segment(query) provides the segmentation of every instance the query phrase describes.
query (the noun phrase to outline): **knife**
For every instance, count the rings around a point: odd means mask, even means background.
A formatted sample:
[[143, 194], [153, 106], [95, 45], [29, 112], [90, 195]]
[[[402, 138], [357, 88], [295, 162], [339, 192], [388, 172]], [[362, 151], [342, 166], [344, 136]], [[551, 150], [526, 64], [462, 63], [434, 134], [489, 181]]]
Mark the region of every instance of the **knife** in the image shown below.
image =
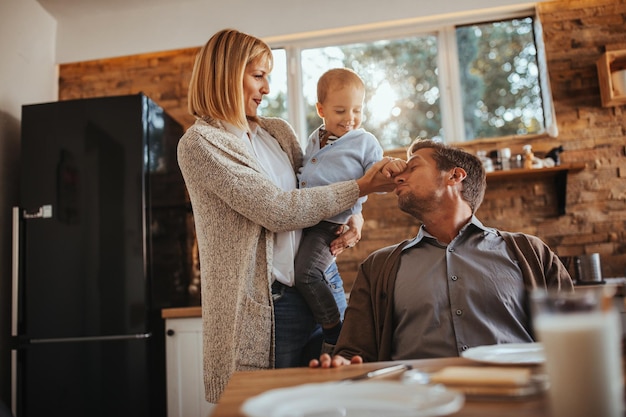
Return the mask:
[[387, 376], [395, 373], [402, 372], [412, 369], [412, 366], [405, 364], [398, 364], [400, 365], [395, 365], [378, 369], [361, 374], [353, 377], [349, 377], [341, 380], [343, 382], [350, 382], [361, 381], [379, 377]]

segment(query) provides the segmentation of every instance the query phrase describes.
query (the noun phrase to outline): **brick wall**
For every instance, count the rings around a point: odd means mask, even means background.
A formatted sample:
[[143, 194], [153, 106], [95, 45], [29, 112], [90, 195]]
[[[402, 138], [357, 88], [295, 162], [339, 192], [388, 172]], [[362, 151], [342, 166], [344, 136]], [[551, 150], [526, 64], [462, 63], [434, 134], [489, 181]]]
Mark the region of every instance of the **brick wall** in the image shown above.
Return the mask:
[[[524, 143], [531, 143], [536, 151], [543, 152], [561, 144], [565, 150], [561, 155], [562, 161], [585, 163], [584, 171], [569, 173], [567, 181], [566, 214], [559, 215], [556, 205], [556, 188], [553, 177], [490, 181], [483, 204], [477, 214], [485, 224], [505, 230], [526, 232], [539, 236], [561, 256], [600, 252], [604, 277], [625, 276], [626, 269], [626, 106], [602, 108], [595, 62], [607, 48], [626, 49], [626, 0], [560, 0], [538, 4], [538, 14], [543, 25], [549, 74], [559, 131], [558, 138], [538, 138], [528, 142], [515, 139], [462, 145], [470, 152], [510, 147], [513, 153], [520, 153]], [[60, 65], [60, 100], [87, 97], [144, 92], [163, 107], [186, 128], [194, 121], [186, 112], [186, 94], [194, 56], [198, 48]], [[397, 209], [395, 195], [372, 195], [364, 207], [365, 223], [362, 240], [356, 247], [345, 252], [337, 260], [347, 288], [351, 287], [359, 263], [373, 250], [414, 236], [419, 226], [415, 220]], [[405, 156], [401, 149], [396, 155]]]

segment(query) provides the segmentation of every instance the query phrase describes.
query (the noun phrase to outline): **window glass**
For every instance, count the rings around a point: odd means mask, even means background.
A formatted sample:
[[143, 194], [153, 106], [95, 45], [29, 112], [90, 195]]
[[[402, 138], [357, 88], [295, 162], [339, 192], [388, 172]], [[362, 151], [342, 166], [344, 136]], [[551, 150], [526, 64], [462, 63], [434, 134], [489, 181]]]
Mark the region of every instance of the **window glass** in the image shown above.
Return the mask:
[[537, 134], [545, 131], [544, 118], [537, 60], [537, 50], [535, 46], [532, 17], [458, 27], [456, 31], [463, 112], [463, 123], [466, 140], [514, 135]]
[[288, 118], [287, 72], [286, 57], [286, 53], [285, 49], [272, 49], [274, 62], [273, 69], [270, 75], [270, 93], [264, 99], [258, 109], [258, 114], [267, 117], [279, 117], [284, 119]]
[[439, 105], [440, 92], [438, 82], [437, 57], [437, 38], [433, 34], [417, 37], [352, 44], [302, 50], [301, 55], [302, 78], [307, 134], [317, 128], [322, 122], [315, 110], [317, 82], [322, 73], [331, 68], [346, 67], [353, 69], [363, 80], [366, 86], [366, 95], [363, 122], [362, 127], [375, 135], [385, 149], [390, 149], [407, 146], [418, 136], [433, 138], [442, 136], [441, 119], [441, 111]]
[[[487, 138], [544, 134], [548, 132], [555, 134], [551, 100], [543, 56], [537, 56], [541, 46], [535, 43], [534, 19], [525, 14], [520, 17], [481, 23], [473, 23], [455, 26], [447, 24], [417, 34], [418, 28], [395, 32], [363, 33], [363, 39], [380, 39], [361, 41], [357, 32], [341, 40], [341, 36], [333, 37], [333, 44], [311, 39], [289, 42], [284, 49], [274, 49], [274, 67], [270, 79], [270, 92], [259, 109], [260, 115], [280, 117], [290, 122], [303, 142], [322, 122], [315, 110], [317, 80], [327, 69], [346, 66], [357, 72], [366, 84], [366, 95], [362, 127], [374, 134], [386, 150], [403, 148], [419, 137], [456, 142]], [[295, 64], [288, 71], [287, 62]]]

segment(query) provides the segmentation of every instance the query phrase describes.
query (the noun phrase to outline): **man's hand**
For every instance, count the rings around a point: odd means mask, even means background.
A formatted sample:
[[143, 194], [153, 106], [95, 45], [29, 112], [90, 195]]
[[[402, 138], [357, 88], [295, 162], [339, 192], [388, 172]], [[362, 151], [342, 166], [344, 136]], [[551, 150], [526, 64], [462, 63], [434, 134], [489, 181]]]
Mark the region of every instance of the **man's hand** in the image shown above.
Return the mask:
[[329, 354], [322, 354], [319, 359], [312, 359], [309, 363], [309, 368], [335, 368], [347, 365], [355, 364], [359, 364], [363, 363], [362, 357], [357, 355], [353, 357], [349, 360], [340, 355], [336, 355], [331, 358]]

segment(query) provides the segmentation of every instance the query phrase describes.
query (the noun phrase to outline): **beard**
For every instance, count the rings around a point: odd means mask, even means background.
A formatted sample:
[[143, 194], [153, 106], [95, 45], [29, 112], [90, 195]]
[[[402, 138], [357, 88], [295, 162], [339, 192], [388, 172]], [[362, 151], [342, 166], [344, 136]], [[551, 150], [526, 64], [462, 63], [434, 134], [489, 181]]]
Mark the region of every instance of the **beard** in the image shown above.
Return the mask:
[[422, 221], [422, 215], [424, 212], [424, 205], [415, 195], [411, 194], [407, 194], [398, 197], [398, 206], [400, 210], [416, 218], [417, 220]]
[[423, 223], [424, 216], [431, 212], [438, 210], [441, 204], [440, 202], [441, 198], [435, 190], [426, 196], [417, 196], [413, 193], [407, 193], [398, 197], [398, 206], [400, 210], [414, 217]]

